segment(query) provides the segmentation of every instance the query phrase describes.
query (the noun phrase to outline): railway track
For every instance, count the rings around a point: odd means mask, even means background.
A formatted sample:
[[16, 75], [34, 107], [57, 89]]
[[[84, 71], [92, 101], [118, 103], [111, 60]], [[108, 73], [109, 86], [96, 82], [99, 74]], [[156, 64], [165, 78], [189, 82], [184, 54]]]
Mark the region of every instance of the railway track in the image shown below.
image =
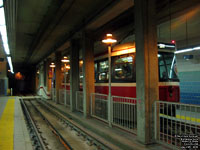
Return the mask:
[[39, 150], [54, 150], [59, 149], [59, 150], [63, 149], [72, 150], [70, 149], [79, 150], [108, 150], [113, 149], [98, 140], [94, 136], [87, 133], [76, 125], [68, 118], [51, 107], [39, 100], [34, 99], [32, 100], [28, 99], [24, 100], [22, 98], [21, 103], [27, 122], [27, 126], [30, 132], [30, 135], [33, 142], [33, 145], [34, 149]]

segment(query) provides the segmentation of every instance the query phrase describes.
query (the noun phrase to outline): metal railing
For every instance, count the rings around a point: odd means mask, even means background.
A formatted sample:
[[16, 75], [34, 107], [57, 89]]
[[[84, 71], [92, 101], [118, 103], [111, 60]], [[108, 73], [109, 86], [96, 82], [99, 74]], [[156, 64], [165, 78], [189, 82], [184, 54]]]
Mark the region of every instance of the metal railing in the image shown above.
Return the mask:
[[59, 103], [61, 104], [65, 104], [65, 89], [59, 89]]
[[101, 120], [108, 122], [108, 95], [96, 93], [92, 93], [91, 96], [91, 116], [95, 117]]
[[134, 133], [136, 134], [137, 124], [137, 112], [136, 105], [137, 101], [136, 98], [124, 97], [116, 96], [112, 96], [112, 98], [111, 105], [113, 114], [111, 114], [112, 118], [112, 124], [113, 124], [119, 127]]
[[[104, 121], [108, 123], [112, 124], [130, 132], [132, 132], [136, 134], [137, 124], [137, 113], [136, 104], [137, 100], [134, 98], [126, 97], [112, 96], [111, 99], [111, 108], [109, 108], [108, 107], [108, 95], [96, 93], [92, 93], [91, 96], [91, 116]], [[108, 118], [108, 113], [109, 109], [111, 110], [111, 119]], [[111, 120], [110, 122], [108, 121]]]
[[70, 90], [65, 90], [66, 92], [66, 104], [64, 105], [70, 106]]
[[182, 148], [186, 146], [185, 140], [192, 139], [194, 139], [193, 140], [189, 142], [194, 144], [190, 144], [191, 148], [189, 149], [198, 149], [196, 147], [198, 143], [199, 142], [195, 143], [196, 140], [200, 141], [200, 105], [193, 105], [187, 104], [173, 103], [160, 101], [156, 101], [155, 104], [154, 108], [155, 112], [155, 139], [159, 142], [163, 144], [169, 145], [174, 148], [180, 149], [182, 146]]
[[56, 89], [55, 88], [51, 88], [51, 97], [52, 101], [56, 102]]
[[76, 110], [82, 112], [83, 112], [83, 92], [81, 91], [76, 91]]
[[60, 89], [59, 90], [59, 103], [64, 105], [67, 106], [65, 105], [70, 106], [70, 90]]

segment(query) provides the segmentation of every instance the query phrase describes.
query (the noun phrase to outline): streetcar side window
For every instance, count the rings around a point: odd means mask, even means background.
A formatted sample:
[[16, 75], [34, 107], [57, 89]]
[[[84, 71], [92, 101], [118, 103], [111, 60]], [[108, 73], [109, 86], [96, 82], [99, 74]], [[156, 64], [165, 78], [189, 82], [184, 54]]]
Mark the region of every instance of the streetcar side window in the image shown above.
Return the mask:
[[103, 60], [105, 61], [100, 61], [99, 64], [98, 81], [103, 82], [108, 82], [108, 60]]
[[126, 55], [123, 55], [114, 57], [112, 63], [112, 81], [114, 82], [118, 82], [135, 81], [135, 59], [134, 54], [130, 54]]
[[97, 82], [98, 78], [97, 80], [98, 76], [98, 72], [97, 67], [98, 66], [96, 62], [94, 67], [95, 75], [95, 82]]

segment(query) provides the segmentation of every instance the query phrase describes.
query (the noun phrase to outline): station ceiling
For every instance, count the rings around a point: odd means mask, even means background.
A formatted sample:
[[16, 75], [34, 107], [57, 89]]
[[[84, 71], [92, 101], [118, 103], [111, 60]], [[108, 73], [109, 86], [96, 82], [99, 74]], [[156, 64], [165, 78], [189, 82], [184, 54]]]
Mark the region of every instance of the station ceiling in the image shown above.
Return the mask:
[[[84, 30], [88, 30], [92, 32], [96, 42], [95, 45], [96, 54], [106, 47], [100, 42], [100, 41], [107, 32], [111, 32], [115, 35], [119, 42], [121, 42], [129, 36], [134, 36], [134, 0], [119, 0], [117, 1], [109, 0], [42, 0], [38, 1], [34, 0], [19, 0], [13, 1], [5, 0], [5, 9], [8, 32], [8, 36], [14, 68], [26, 65], [36, 65], [42, 60], [50, 55], [57, 50], [63, 51], [69, 47], [69, 41], [73, 38], [80, 38]], [[173, 39], [177, 41], [178, 47], [182, 48], [192, 45], [200, 44], [200, 35], [199, 37], [200, 29], [200, 0], [156, 0], [157, 27], [158, 41], [163, 42], [169, 42]]]

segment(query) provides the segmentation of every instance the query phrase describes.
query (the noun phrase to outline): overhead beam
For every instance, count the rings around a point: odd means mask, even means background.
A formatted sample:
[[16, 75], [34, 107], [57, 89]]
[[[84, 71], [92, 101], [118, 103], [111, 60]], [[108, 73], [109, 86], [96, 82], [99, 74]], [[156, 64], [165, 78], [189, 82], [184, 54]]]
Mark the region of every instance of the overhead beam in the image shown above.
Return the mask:
[[[161, 1], [158, 5], [158, 1], [157, 4], [156, 15], [156, 19], [157, 25], [161, 24], [170, 20], [181, 16], [188, 13], [190, 11], [197, 7], [200, 7], [200, 1], [198, 0], [190, 0], [192, 1], [184, 0], [177, 0], [173, 1], [170, 5], [169, 0], [164, 0], [166, 1]], [[102, 26], [98, 28], [95, 30], [95, 34], [96, 40], [102, 39], [102, 35], [103, 36], [106, 34], [104, 33], [110, 32], [114, 33], [118, 30], [124, 30], [124, 28], [127, 29], [127, 26], [132, 26], [132, 29], [131, 27], [130, 32], [134, 31], [135, 26], [134, 25], [134, 6], [130, 8], [125, 12], [114, 18]]]
[[49, 33], [48, 29], [51, 28], [52, 22], [58, 19], [59, 18], [58, 14], [63, 11], [62, 7], [66, 1], [62, 0], [58, 1], [57, 0], [53, 0], [51, 5], [49, 6], [51, 6], [48, 10], [45, 16], [46, 16], [42, 22], [39, 28], [37, 33], [36, 34], [32, 43], [28, 51], [28, 53], [24, 61], [24, 63], [25, 63], [29, 62], [32, 56], [32, 55], [38, 46], [44, 41], [44, 37], [48, 35], [46, 34], [50, 34]]
[[[164, 5], [162, 6], [166, 6], [160, 10], [158, 5], [156, 12], [157, 16], [156, 15], [157, 20], [157, 24], [160, 24], [169, 20], [171, 15], [171, 19], [175, 18], [183, 14], [187, 11], [188, 11], [192, 8], [200, 4], [200, 1], [198, 0], [190, 0], [192, 1], [184, 0], [175, 0], [170, 4], [171, 8], [171, 14], [168, 13], [169, 11], [169, 7]], [[116, 2], [108, 2], [104, 7], [97, 11], [86, 20], [86, 21], [81, 24], [77, 25], [74, 30], [70, 32], [70, 33], [63, 36], [58, 41], [46, 54], [36, 63], [38, 63], [50, 55], [62, 46], [65, 42], [69, 40], [78, 32], [82, 29], [86, 27], [90, 27], [93, 28], [92, 24], [96, 24], [92, 22], [98, 21], [99, 13], [104, 14], [101, 12], [106, 11], [108, 11], [108, 8], [112, 8], [113, 6], [119, 4]], [[127, 26], [128, 23], [133, 24], [134, 24], [134, 20], [132, 19], [135, 17], [131, 17], [131, 15], [134, 15], [134, 13], [130, 15], [131, 9], [134, 9], [134, 7], [132, 7], [125, 12], [116, 17], [115, 16], [112, 20], [101, 26], [99, 28], [95, 30], [95, 35], [97, 35], [102, 36], [96, 33], [102, 33], [103, 36], [107, 30], [111, 30], [114, 32], [119, 29], [124, 27]], [[119, 26], [114, 26], [114, 30], [112, 24], [116, 24], [124, 21], [124, 25], [122, 22]], [[122, 16], [123, 20], [119, 20]], [[133, 28], [131, 31], [134, 31], [134, 25]], [[123, 16], [127, 16], [125, 17], [123, 19]], [[103, 19], [102, 17], [101, 21]], [[129, 22], [126, 21], [129, 20]], [[190, 8], [187, 7], [189, 6]]]
[[112, 7], [118, 3], [119, 3], [119, 1], [115, 1], [109, 0], [110, 1], [106, 1], [102, 7], [97, 10], [95, 11], [97, 12], [92, 13], [90, 17], [89, 15], [86, 20], [80, 24], [78, 24], [78, 25], [74, 27], [74, 29], [66, 34], [60, 38], [59, 39], [57, 43], [53, 45], [51, 49], [40, 59], [36, 63], [36, 64], [40, 62], [44, 59], [46, 58], [53, 53], [58, 49], [63, 46], [66, 42], [72, 38], [73, 38], [73, 37], [76, 33], [80, 31], [84, 28], [90, 23], [93, 22], [97, 17], [98, 19], [99, 14], [100, 14], [105, 11]]

